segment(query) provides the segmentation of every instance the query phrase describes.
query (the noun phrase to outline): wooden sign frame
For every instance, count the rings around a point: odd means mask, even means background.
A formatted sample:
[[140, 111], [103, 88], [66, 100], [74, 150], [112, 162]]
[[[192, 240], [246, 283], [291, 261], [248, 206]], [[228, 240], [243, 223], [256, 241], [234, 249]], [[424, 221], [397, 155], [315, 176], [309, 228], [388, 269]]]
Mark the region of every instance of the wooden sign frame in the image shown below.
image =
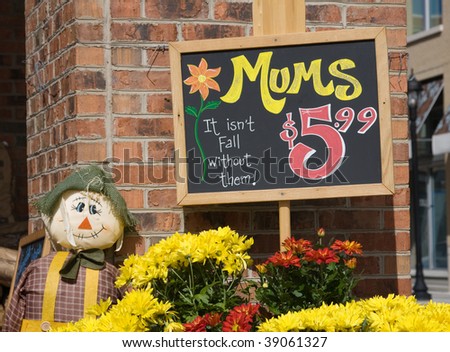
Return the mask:
[[[251, 202], [282, 201], [306, 199], [382, 195], [389, 195], [394, 194], [393, 158], [390, 106], [389, 69], [385, 28], [376, 27], [370, 28], [329, 31], [323, 32], [257, 36], [251, 37], [175, 42], [169, 43], [173, 104], [176, 159], [177, 171], [176, 179], [177, 183], [177, 201], [179, 205], [191, 205]], [[294, 46], [304, 46], [318, 44], [350, 43], [364, 41], [373, 41], [375, 50], [377, 84], [376, 88], [378, 103], [379, 138], [381, 177], [381, 181], [373, 183], [349, 184], [313, 187], [285, 188], [215, 192], [190, 192], [188, 188], [188, 170], [185, 125], [185, 106], [183, 94], [183, 77], [181, 64], [182, 56], [186, 54], [219, 52], [252, 49], [265, 49]]]

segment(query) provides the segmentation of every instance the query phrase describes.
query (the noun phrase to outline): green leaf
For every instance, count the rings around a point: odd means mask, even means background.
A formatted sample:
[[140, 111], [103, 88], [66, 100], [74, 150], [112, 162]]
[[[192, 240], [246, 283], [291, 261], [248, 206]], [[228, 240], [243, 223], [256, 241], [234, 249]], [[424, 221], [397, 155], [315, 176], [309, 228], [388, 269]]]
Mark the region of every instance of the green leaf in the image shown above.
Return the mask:
[[194, 297], [195, 300], [204, 304], [208, 304], [209, 302], [209, 296], [206, 294], [198, 293], [200, 294], [196, 294]]
[[196, 117], [198, 116], [198, 113], [196, 108], [192, 106], [186, 106], [185, 108], [185, 112], [190, 115]]
[[203, 110], [212, 109], [210, 110], [217, 109], [221, 103], [221, 101], [209, 101], [211, 102], [207, 102], [203, 109]]

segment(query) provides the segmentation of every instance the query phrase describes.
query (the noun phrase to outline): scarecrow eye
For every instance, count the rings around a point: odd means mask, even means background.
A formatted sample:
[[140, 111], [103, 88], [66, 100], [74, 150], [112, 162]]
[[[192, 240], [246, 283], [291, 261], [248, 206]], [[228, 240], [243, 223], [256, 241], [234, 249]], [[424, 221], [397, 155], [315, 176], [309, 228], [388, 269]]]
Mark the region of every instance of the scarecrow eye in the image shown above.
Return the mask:
[[84, 210], [85, 206], [85, 203], [81, 202], [79, 202], [76, 207], [75, 210], [80, 213]]
[[97, 209], [96, 205], [90, 205], [89, 207], [89, 211], [91, 215], [99, 214], [100, 213]]

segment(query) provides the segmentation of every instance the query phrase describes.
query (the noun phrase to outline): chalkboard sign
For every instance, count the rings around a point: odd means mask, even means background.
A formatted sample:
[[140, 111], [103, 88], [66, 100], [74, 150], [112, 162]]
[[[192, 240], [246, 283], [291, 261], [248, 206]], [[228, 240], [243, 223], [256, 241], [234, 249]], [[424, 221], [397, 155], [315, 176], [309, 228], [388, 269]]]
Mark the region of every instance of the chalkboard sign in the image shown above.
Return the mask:
[[170, 50], [174, 114], [178, 204], [183, 205], [285, 200], [384, 194], [392, 194], [394, 187], [387, 46], [384, 28], [370, 28], [311, 33], [305, 33], [169, 43]]

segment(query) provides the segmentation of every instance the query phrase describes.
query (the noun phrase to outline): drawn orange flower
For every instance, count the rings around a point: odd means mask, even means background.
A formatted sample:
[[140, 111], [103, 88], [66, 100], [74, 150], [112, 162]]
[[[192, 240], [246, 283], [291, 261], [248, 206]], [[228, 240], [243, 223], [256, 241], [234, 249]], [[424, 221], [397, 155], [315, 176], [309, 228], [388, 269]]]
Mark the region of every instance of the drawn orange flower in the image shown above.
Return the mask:
[[191, 76], [184, 80], [184, 84], [191, 86], [189, 94], [192, 94], [199, 91], [204, 101], [209, 96], [209, 88], [220, 92], [220, 88], [217, 82], [213, 79], [219, 75], [221, 68], [208, 69], [208, 64], [206, 60], [202, 58], [199, 65], [197, 66], [190, 64], [188, 66]]

